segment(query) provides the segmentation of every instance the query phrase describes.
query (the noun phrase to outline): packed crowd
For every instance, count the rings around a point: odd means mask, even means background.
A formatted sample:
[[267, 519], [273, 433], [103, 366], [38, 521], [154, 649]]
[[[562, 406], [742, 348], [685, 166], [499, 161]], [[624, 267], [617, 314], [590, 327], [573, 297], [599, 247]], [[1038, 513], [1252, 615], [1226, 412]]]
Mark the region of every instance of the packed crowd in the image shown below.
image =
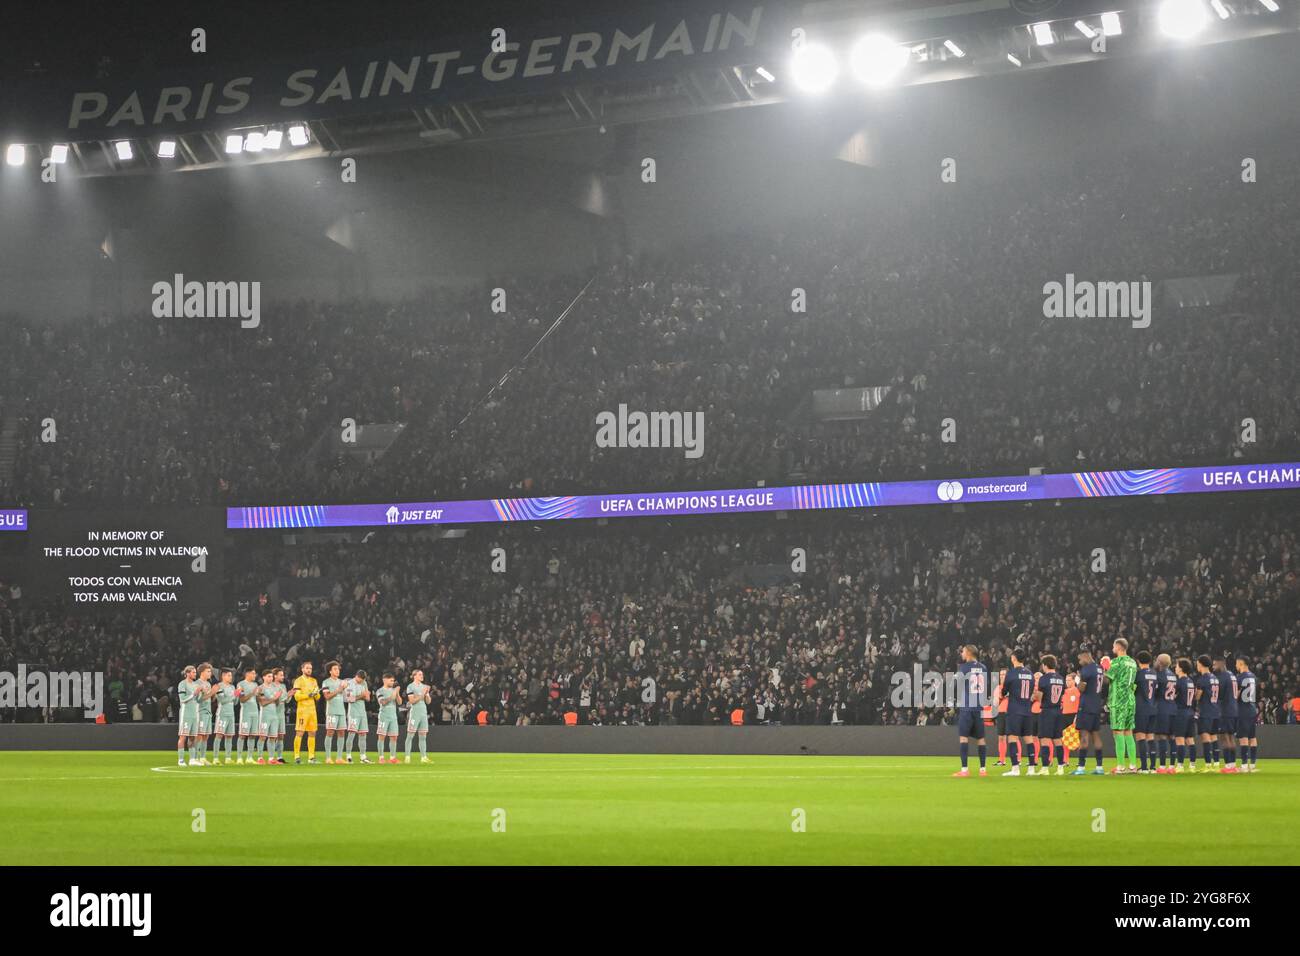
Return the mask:
[[[1015, 473], [1037, 465], [1060, 471], [1298, 458], [1300, 427], [1291, 387], [1300, 346], [1291, 321], [1300, 293], [1300, 264], [1286, 251], [1300, 240], [1300, 175], [1288, 161], [1248, 186], [1230, 156], [1195, 162], [1160, 156], [1118, 159], [1115, 166], [945, 193], [922, 203], [887, 194], [766, 236], [748, 230], [602, 268], [568, 317], [526, 361], [520, 361], [590, 278], [498, 279], [474, 290], [433, 292], [416, 302], [288, 303], [268, 308], [257, 331], [133, 316], [64, 327], [0, 318], [0, 407], [12, 415], [19, 447], [12, 477], [0, 496], [14, 504], [227, 504], [360, 499], [431, 499], [782, 483]], [[1157, 303], [1150, 328], [1136, 330], [1124, 319], [1049, 319], [1043, 315], [1043, 284], [1071, 274], [1090, 280], [1160, 280], [1184, 276], [1237, 275], [1232, 294], [1211, 308], [1179, 310]], [[624, 404], [634, 410], [703, 411], [705, 453], [597, 448], [595, 418]], [[373, 463], [334, 454], [325, 438], [346, 420], [407, 425], [389, 451]], [[810, 407], [814, 389], [889, 386], [882, 406], [859, 420], [821, 422]], [[508, 292], [504, 315], [489, 308], [494, 286]], [[942, 420], [955, 419], [956, 442], [939, 441]], [[807, 292], [807, 312], [791, 311], [796, 287]], [[1256, 424], [1255, 441], [1242, 441], [1247, 417]]]
[[[292, 676], [301, 661], [342, 660], [346, 673], [393, 671], [403, 683], [417, 666], [433, 687], [435, 723], [560, 723], [568, 711], [589, 724], [728, 724], [739, 709], [748, 723], [822, 724], [941, 723], [952, 719], [947, 705], [918, 707], [898, 695], [900, 673], [956, 671], [959, 645], [974, 643], [992, 668], [1005, 665], [1010, 648], [1020, 647], [1031, 662], [1048, 650], [1072, 666], [1080, 647], [1104, 648], [1125, 635], [1135, 648], [1193, 657], [1210, 651], [1246, 654], [1260, 679], [1262, 719], [1279, 723], [1300, 686], [1300, 563], [1297, 514], [1278, 505], [1117, 511], [1070, 509], [1044, 517], [1009, 511], [761, 522], [679, 528], [637, 523], [631, 528], [495, 532], [454, 540], [391, 533], [363, 543], [252, 548], [242, 556], [227, 610], [209, 615], [75, 617], [6, 596], [0, 615], [0, 666], [106, 672], [114, 719], [165, 720], [174, 715], [174, 690], [184, 665], [209, 661], [220, 667], [283, 664]], [[289, 600], [284, 582], [308, 578], [316, 597]], [[506, 569], [493, 571], [491, 550], [506, 551]], [[796, 570], [794, 548], [805, 549], [807, 569]], [[1098, 547], [1105, 551], [1105, 571], [1096, 565]]]

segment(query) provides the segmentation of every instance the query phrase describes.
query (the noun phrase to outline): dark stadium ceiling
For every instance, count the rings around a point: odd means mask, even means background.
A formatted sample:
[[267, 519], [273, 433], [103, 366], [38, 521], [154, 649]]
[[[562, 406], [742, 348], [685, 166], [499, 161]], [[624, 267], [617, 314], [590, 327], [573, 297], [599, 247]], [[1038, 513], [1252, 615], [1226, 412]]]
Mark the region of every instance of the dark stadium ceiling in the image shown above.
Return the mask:
[[[310, 99], [301, 115], [256, 116], [256, 105], [222, 126], [217, 115], [173, 129], [122, 126], [82, 139], [74, 129], [64, 138], [30, 136], [30, 102], [15, 102], [14, 89], [39, 90], [58, 85], [48, 67], [37, 67], [0, 102], [0, 131], [5, 149], [19, 142], [30, 156], [49, 157], [55, 149], [84, 176], [127, 175], [169, 170], [193, 170], [507, 140], [707, 114], [778, 103], [810, 95], [791, 78], [791, 31], [802, 28], [806, 41], [845, 61], [853, 40], [877, 31], [908, 52], [894, 85], [935, 83], [1045, 69], [1113, 57], [1146, 55], [1171, 46], [1221, 43], [1300, 31], [1300, 0], [1174, 0], [1202, 8], [1205, 28], [1193, 37], [1171, 40], [1161, 28], [1162, 0], [1128, 0], [1116, 8], [1109, 0], [982, 0], [960, 3], [889, 0], [820, 0], [806, 4], [720, 2], [707, 9], [736, 12], [736, 38], [751, 26], [754, 39], [705, 56], [679, 56], [683, 44], [707, 54], [719, 30], [700, 16], [681, 35], [669, 34], [680, 7], [654, 3], [638, 14], [556, 6], [544, 25], [526, 29], [517, 16], [483, 7], [476, 17], [434, 24], [436, 40], [420, 39], [421, 49], [443, 50], [441, 37], [472, 28], [481, 32], [495, 14], [522, 40], [516, 60], [522, 60], [549, 31], [559, 37], [552, 50], [592, 37], [606, 49], [650, 23], [657, 30], [645, 48], [660, 51], [650, 69], [576, 70], [534, 85], [524, 82], [449, 84], [435, 96], [405, 99], [395, 110], [351, 102], [345, 111]], [[150, 63], [150, 76], [118, 69], [113, 81], [132, 85], [141, 124], [164, 113], [162, 101], [181, 67], [164, 58]], [[311, 93], [324, 100], [326, 77], [347, 73], [344, 85], [356, 86], [366, 50], [347, 47], [349, 21], [323, 16], [324, 42], [346, 51], [328, 62]], [[262, 62], [317, 63], [312, 54], [270, 29], [264, 42], [238, 46], [252, 86]], [[66, 83], [48, 98], [64, 126], [70, 101], [76, 114], [85, 81]], [[377, 29], [372, 16], [356, 35], [357, 44], [377, 43], [398, 18]], [[128, 96], [105, 93], [102, 116], [128, 115]], [[861, 97], [866, 94], [842, 76], [829, 94]], [[213, 58], [203, 67], [218, 78], [230, 64]], [[409, 51], [413, 39], [406, 35], [388, 46]], [[1105, 34], [1106, 51], [1097, 52], [1095, 37]], [[475, 63], [472, 45], [461, 62]], [[382, 58], [385, 48], [367, 48]], [[83, 43], [80, 56], [94, 51]]]

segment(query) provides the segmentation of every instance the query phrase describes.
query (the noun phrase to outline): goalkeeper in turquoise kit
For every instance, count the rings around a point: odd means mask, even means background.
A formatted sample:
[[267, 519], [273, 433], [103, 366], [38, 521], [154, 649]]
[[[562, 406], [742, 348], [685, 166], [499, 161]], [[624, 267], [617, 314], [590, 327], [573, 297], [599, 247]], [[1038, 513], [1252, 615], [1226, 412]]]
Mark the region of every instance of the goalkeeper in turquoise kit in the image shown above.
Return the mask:
[[1109, 692], [1108, 701], [1111, 728], [1114, 735], [1117, 763], [1113, 772], [1117, 774], [1136, 772], [1136, 744], [1134, 736], [1136, 703], [1137, 663], [1127, 654], [1128, 640], [1118, 637], [1113, 644], [1114, 657], [1106, 671]]

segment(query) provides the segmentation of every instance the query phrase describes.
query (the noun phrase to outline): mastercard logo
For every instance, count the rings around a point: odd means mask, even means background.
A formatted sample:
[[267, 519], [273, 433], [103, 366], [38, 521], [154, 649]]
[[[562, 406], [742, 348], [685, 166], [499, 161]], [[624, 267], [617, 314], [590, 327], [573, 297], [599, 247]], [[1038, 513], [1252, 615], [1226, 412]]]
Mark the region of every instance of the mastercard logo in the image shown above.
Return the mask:
[[963, 484], [959, 481], [945, 481], [938, 484], [937, 491], [938, 498], [942, 501], [957, 501], [962, 498], [964, 491]]

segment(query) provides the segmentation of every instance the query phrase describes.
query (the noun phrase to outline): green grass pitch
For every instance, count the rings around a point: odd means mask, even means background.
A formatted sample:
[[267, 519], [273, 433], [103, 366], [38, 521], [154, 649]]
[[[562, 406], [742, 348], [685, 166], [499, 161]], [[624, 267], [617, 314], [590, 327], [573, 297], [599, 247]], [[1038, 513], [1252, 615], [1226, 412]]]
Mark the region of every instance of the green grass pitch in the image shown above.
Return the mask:
[[[0, 843], [9, 862], [32, 864], [246, 864], [283, 862], [300, 853], [306, 866], [321, 863], [338, 849], [361, 850], [366, 863], [491, 864], [1228, 864], [1293, 864], [1300, 856], [1300, 761], [1264, 761], [1257, 775], [1005, 778], [994, 768], [988, 778], [952, 779], [956, 758], [776, 756], [432, 754], [433, 765], [269, 766], [178, 767], [173, 752], [0, 752]], [[1097, 809], [1105, 812], [1105, 832], [1094, 832]], [[805, 832], [795, 832], [796, 809], [804, 811]], [[204, 832], [195, 832], [195, 810], [203, 810]]]

